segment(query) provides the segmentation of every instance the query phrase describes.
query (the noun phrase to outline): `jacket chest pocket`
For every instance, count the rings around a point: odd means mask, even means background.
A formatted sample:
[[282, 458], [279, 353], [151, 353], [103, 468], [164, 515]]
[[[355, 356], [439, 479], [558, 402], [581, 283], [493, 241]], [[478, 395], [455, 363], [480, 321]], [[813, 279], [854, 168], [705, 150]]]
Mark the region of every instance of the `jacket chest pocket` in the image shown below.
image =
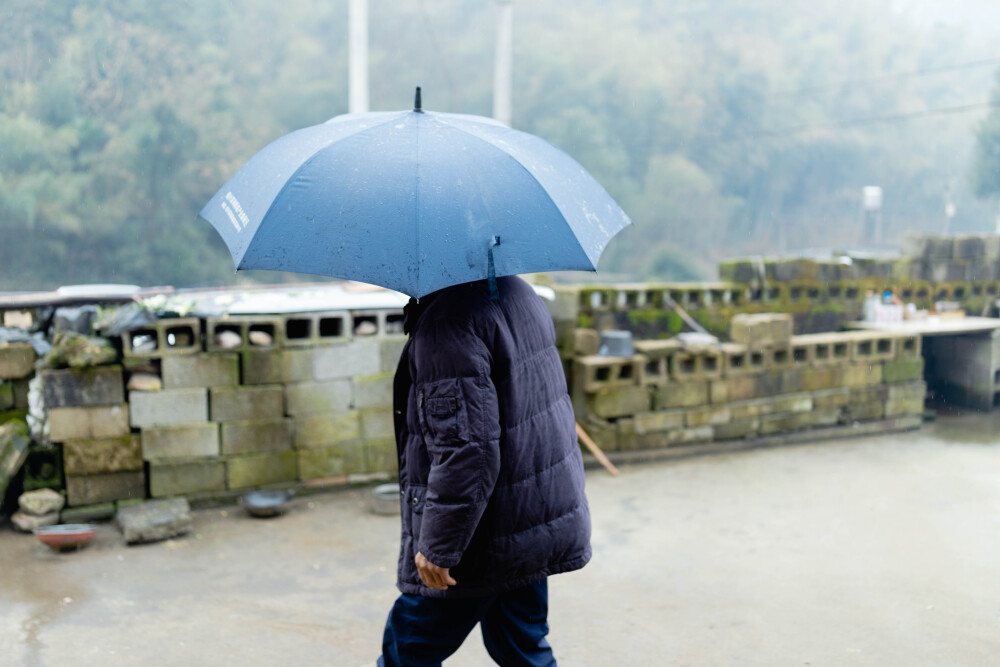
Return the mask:
[[417, 390], [417, 410], [421, 431], [426, 443], [431, 446], [444, 447], [464, 443], [470, 441], [470, 433], [466, 400], [460, 380], [455, 379], [422, 384]]

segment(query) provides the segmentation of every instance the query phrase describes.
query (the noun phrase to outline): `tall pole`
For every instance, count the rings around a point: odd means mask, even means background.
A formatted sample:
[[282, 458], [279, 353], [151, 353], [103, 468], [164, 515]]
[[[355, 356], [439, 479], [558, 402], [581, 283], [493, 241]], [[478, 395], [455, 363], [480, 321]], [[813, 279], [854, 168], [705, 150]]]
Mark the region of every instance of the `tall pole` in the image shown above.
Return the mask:
[[498, 121], [510, 127], [512, 120], [513, 16], [513, 7], [512, 0], [495, 0], [498, 8], [497, 36], [495, 57], [493, 117]]
[[369, 30], [368, 7], [368, 0], [350, 0], [349, 5], [349, 92], [348, 109], [350, 113], [369, 112], [368, 41]]

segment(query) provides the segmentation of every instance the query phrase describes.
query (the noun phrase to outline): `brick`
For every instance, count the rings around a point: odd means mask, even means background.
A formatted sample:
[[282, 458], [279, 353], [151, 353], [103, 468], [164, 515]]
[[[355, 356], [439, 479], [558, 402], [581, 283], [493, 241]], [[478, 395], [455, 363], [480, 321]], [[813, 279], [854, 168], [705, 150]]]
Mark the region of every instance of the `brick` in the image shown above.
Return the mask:
[[731, 420], [731, 413], [729, 408], [725, 406], [714, 406], [702, 408], [694, 408], [686, 411], [685, 420], [686, 426], [691, 427], [712, 426], [727, 423]]
[[394, 420], [391, 408], [368, 408], [360, 411], [361, 433], [362, 439], [366, 441], [390, 438], [394, 438]]
[[143, 459], [154, 460], [196, 457], [211, 457], [218, 456], [220, 452], [219, 426], [213, 422], [180, 426], [144, 428], [142, 432]]
[[883, 382], [887, 384], [906, 382], [917, 380], [921, 380], [923, 376], [924, 363], [921, 357], [915, 358], [906, 358], [883, 362]]
[[379, 341], [380, 372], [387, 373], [394, 373], [399, 363], [402, 351], [408, 339], [406, 336], [389, 336]]
[[208, 390], [203, 388], [192, 388], [190, 389], [164, 390], [157, 392], [143, 392], [133, 391], [129, 393], [130, 419], [132, 426], [140, 428], [190, 424], [208, 421]]
[[233, 457], [226, 460], [227, 476], [227, 488], [236, 489], [255, 487], [284, 482], [296, 481], [297, 477], [297, 457], [294, 451], [254, 454]]
[[302, 416], [295, 419], [293, 446], [298, 449], [323, 448], [361, 440], [361, 427], [360, 414], [355, 411], [346, 413], [335, 413], [317, 414]]
[[353, 404], [357, 408], [392, 406], [393, 398], [393, 373], [380, 373], [375, 375], [361, 376], [353, 379]]
[[281, 419], [284, 415], [284, 399], [283, 390], [280, 385], [264, 385], [252, 387], [216, 387], [209, 390], [210, 420], [217, 422]]
[[651, 407], [651, 396], [648, 388], [639, 386], [631, 387], [605, 387], [587, 396], [586, 403], [588, 412], [602, 418], [612, 418], [633, 415], [639, 412], [648, 412]]
[[222, 454], [228, 455], [290, 450], [292, 446], [293, 422], [289, 419], [259, 420], [231, 422], [221, 424], [221, 434]]
[[123, 499], [144, 498], [146, 481], [144, 473], [140, 471], [128, 471], [76, 476], [66, 475], [66, 481], [67, 501], [70, 506], [90, 505]]
[[306, 382], [285, 385], [285, 410], [287, 415], [297, 416], [320, 413], [337, 412], [341, 413], [349, 411], [352, 405], [352, 388], [350, 380], [334, 380], [325, 382]]
[[347, 378], [374, 374], [381, 372], [381, 357], [379, 344], [377, 340], [369, 340], [359, 341], [355, 340], [350, 342], [339, 342], [314, 349], [313, 374], [316, 380], [327, 380]]
[[682, 382], [675, 382], [663, 387], [657, 388], [653, 394], [653, 408], [657, 410], [704, 405], [709, 404], [709, 382], [705, 380], [693, 380]]
[[365, 450], [359, 440], [341, 445], [307, 450], [301, 450], [297, 452], [300, 479], [304, 480], [319, 479], [330, 477], [337, 477], [366, 472], [367, 466]]
[[121, 404], [125, 402], [122, 370], [120, 366], [106, 366], [75, 370], [46, 370], [41, 373], [41, 377], [44, 401], [47, 408]]
[[685, 410], [664, 410], [653, 412], [639, 412], [634, 415], [634, 428], [636, 433], [641, 434], [663, 431], [680, 428], [684, 426], [685, 420]]
[[0, 343], [0, 379], [18, 379], [30, 377], [34, 372], [34, 366], [37, 356], [32, 346], [27, 343]]
[[164, 389], [180, 389], [184, 388], [230, 386], [239, 384], [239, 355], [235, 353], [205, 353], [199, 354], [168, 356], [162, 359], [162, 374]]
[[62, 442], [73, 439], [101, 439], [125, 436], [130, 433], [128, 404], [123, 405], [82, 407], [53, 408], [48, 411], [49, 437], [52, 442]]
[[151, 497], [158, 498], [224, 491], [226, 487], [226, 464], [223, 460], [172, 461], [154, 461], [149, 463], [149, 484]]
[[63, 443], [63, 467], [66, 475], [82, 475], [100, 473], [142, 470], [143, 465], [141, 437], [137, 434], [117, 438], [105, 439], [69, 440]]
[[396, 444], [394, 438], [382, 438], [373, 440], [366, 440], [363, 445], [367, 472], [381, 472], [396, 473], [398, 466]]

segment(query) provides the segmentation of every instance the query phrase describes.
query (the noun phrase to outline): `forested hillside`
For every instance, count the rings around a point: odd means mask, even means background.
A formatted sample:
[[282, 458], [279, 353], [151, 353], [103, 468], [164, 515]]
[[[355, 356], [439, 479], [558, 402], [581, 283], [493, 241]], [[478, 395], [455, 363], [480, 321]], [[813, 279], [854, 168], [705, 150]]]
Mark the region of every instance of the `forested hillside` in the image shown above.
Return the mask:
[[[552, 141], [585, 164], [636, 222], [607, 251], [601, 269], [639, 279], [712, 277], [719, 257], [824, 246], [857, 247], [861, 240], [860, 191], [865, 184], [884, 187], [886, 242], [891, 246], [906, 229], [942, 229], [945, 188], [951, 187], [958, 211], [952, 230], [993, 230], [993, 209], [970, 195], [970, 165], [977, 124], [985, 116], [995, 68], [1000, 64], [997, 35], [942, 25], [891, 0], [743, 1], [515, 0], [514, 126]], [[235, 281], [228, 252], [196, 212], [252, 153], [282, 134], [347, 111], [347, 0], [262, 1], [5, 0], [0, 13], [0, 290], [33, 289], [80, 282], [133, 282], [146, 285], [220, 284]], [[371, 0], [371, 93], [373, 110], [409, 108], [414, 85], [423, 85], [425, 109], [490, 114], [495, 6], [485, 0]]]

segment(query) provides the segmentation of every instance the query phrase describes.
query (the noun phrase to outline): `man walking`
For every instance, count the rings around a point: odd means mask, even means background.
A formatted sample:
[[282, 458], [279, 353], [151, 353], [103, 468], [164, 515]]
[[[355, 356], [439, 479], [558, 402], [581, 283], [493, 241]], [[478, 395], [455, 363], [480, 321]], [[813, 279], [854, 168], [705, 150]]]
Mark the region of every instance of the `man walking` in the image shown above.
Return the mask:
[[403, 327], [411, 335], [403, 351], [394, 382], [394, 405], [402, 515], [401, 545], [396, 585], [402, 593], [392, 608], [384, 632], [381, 666], [430, 667], [454, 653], [478, 622], [481, 626], [484, 644], [492, 658], [502, 666], [548, 666], [557, 664], [547, 640], [547, 576], [582, 568], [590, 558], [590, 514], [585, 496], [582, 460], [575, 432], [575, 421], [549, 312], [530, 286], [518, 277], [505, 277], [492, 286], [485, 280], [446, 288], [407, 305]]

